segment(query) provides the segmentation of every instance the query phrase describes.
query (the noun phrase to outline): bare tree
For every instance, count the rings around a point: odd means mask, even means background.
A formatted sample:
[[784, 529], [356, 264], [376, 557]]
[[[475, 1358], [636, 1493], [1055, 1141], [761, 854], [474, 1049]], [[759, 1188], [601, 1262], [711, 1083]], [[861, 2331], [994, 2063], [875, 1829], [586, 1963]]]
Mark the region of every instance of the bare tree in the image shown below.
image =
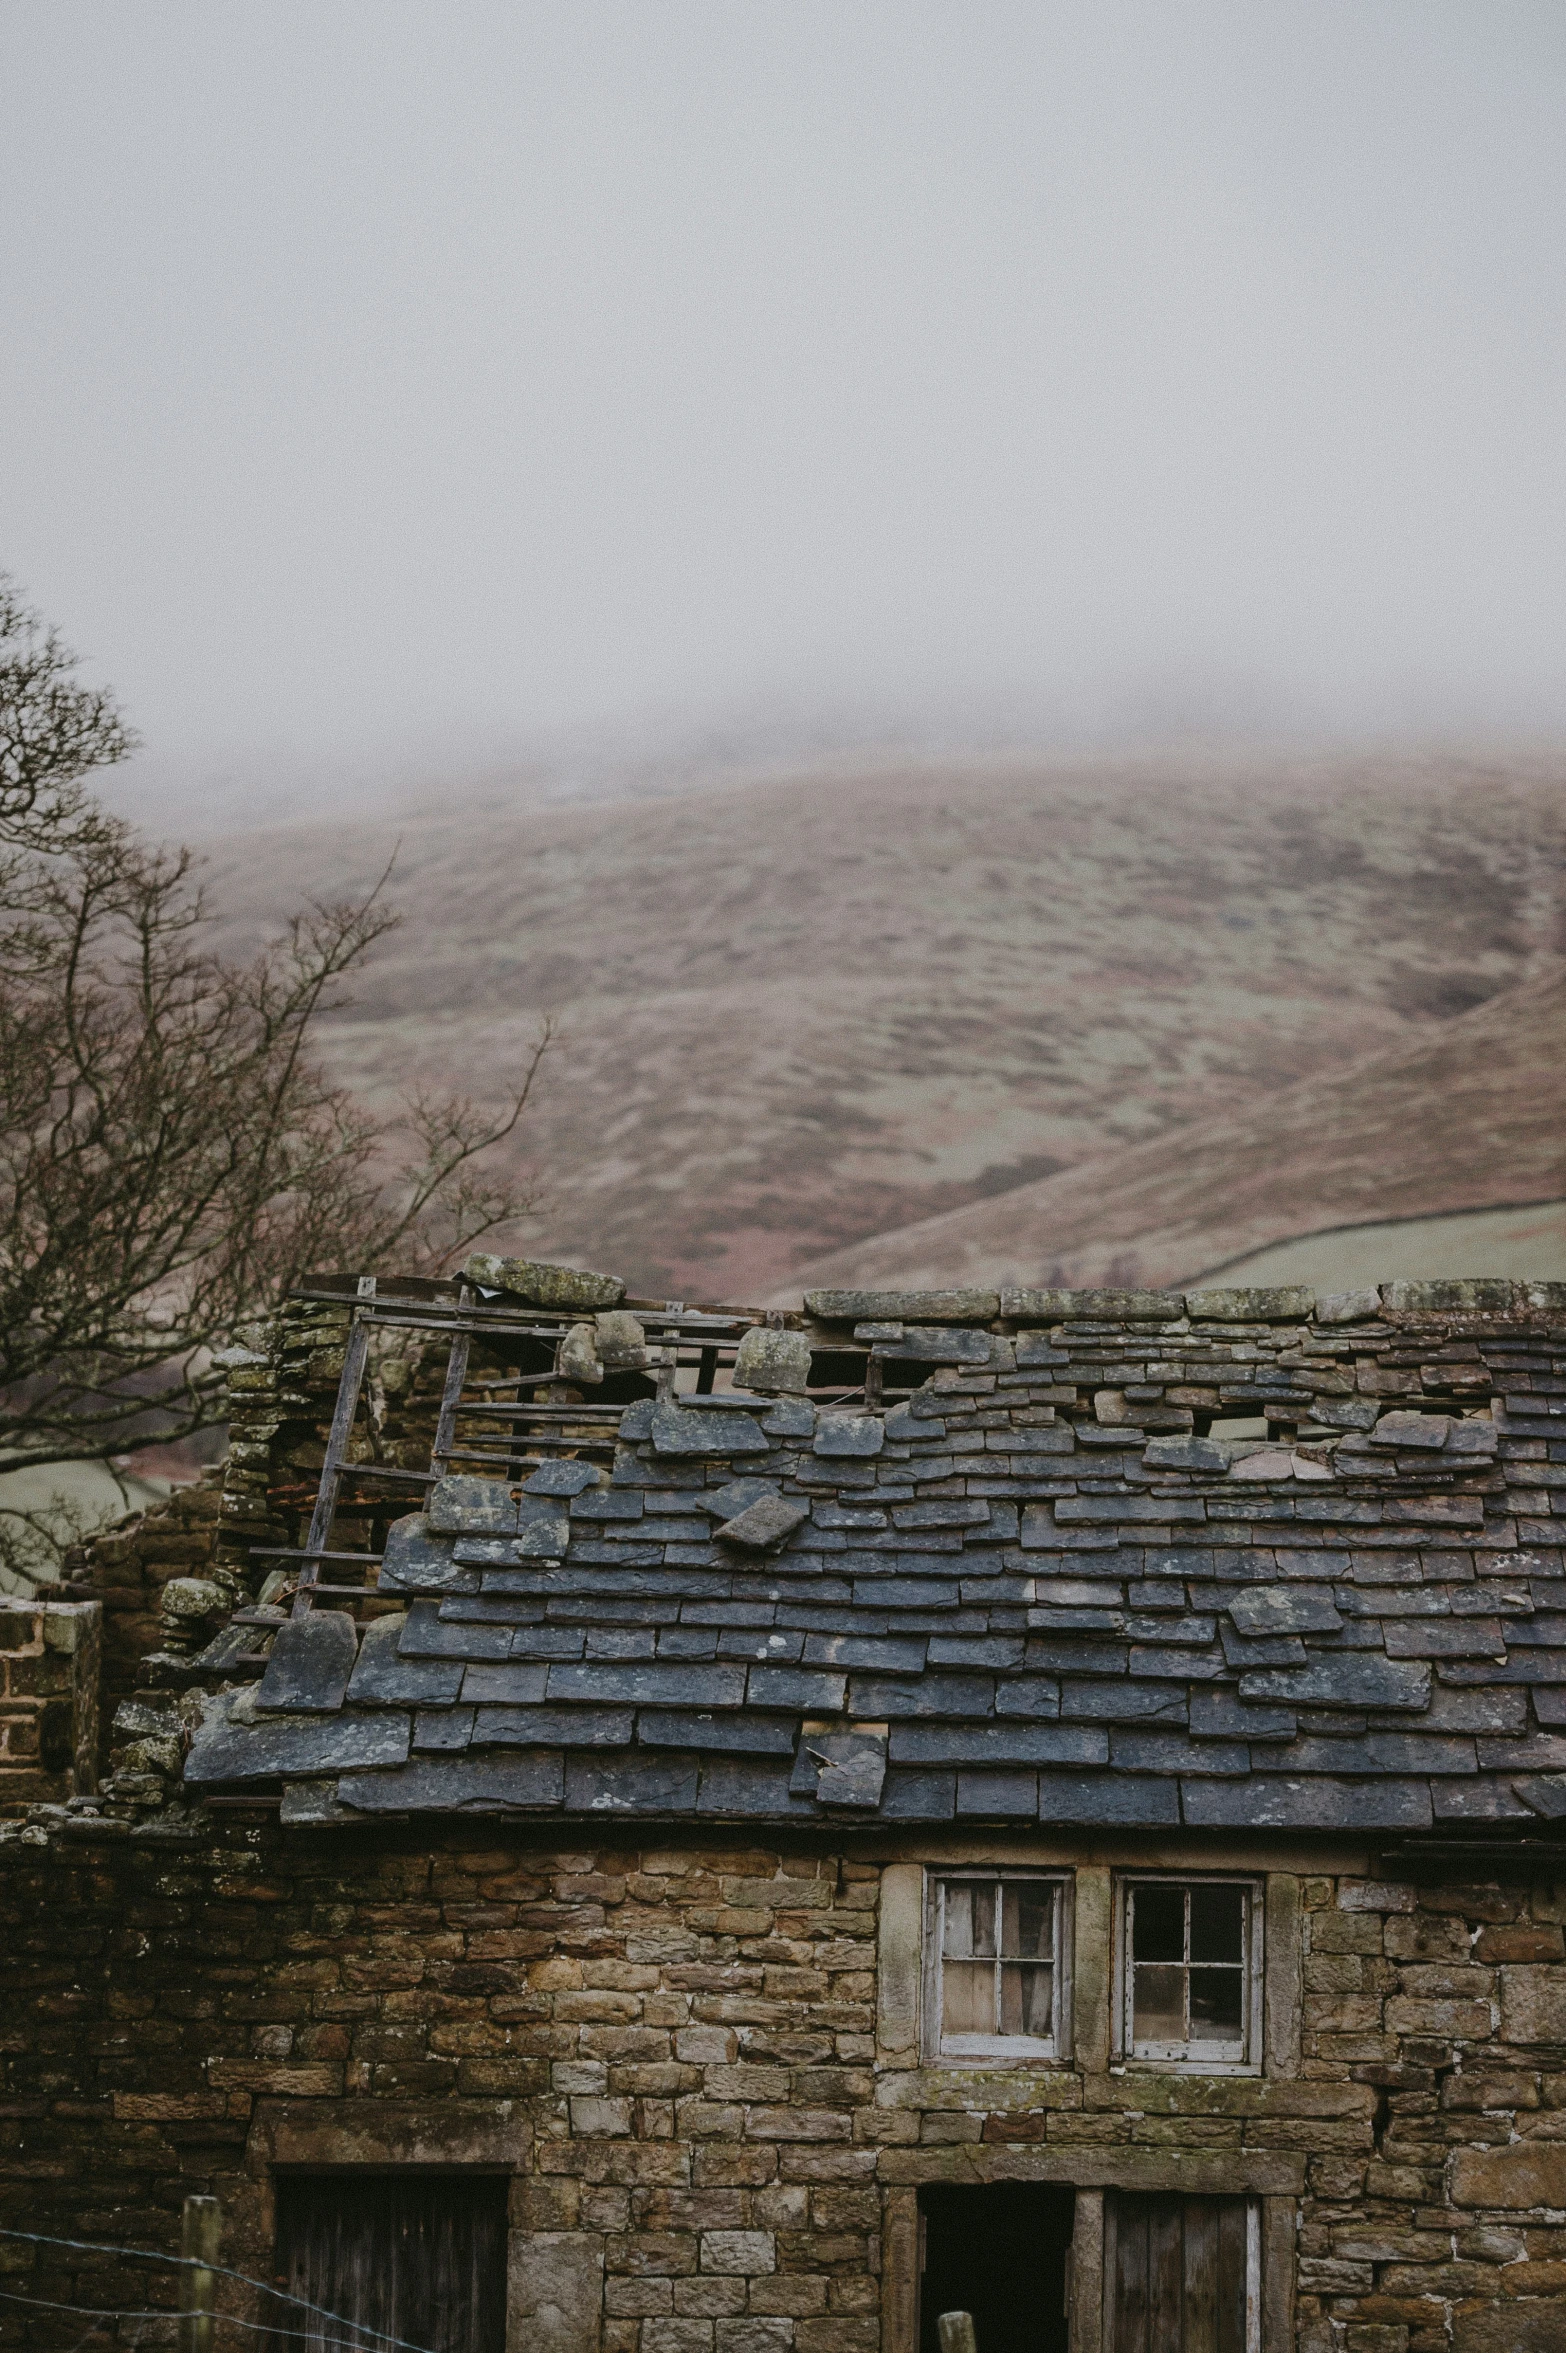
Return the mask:
[[52, 852], [100, 819], [83, 781], [95, 771], [121, 762], [138, 746], [107, 690], [89, 688], [76, 677], [76, 657], [21, 597], [11, 576], [0, 572], [0, 850]]
[[533, 1206], [527, 1191], [478, 1163], [518, 1128], [551, 1037], [547, 1024], [498, 1108], [420, 1094], [393, 1121], [378, 1119], [324, 1077], [312, 1050], [320, 1021], [394, 917], [379, 886], [358, 904], [308, 906], [269, 952], [242, 966], [219, 954], [188, 852], [153, 849], [89, 798], [78, 780], [133, 747], [110, 700], [71, 684], [71, 657], [11, 597], [0, 608], [0, 656], [17, 643], [22, 655], [0, 666], [0, 970], [0, 1469], [111, 1459], [150, 1434], [177, 1440], [212, 1424], [217, 1406], [211, 1352], [311, 1266], [432, 1272]]

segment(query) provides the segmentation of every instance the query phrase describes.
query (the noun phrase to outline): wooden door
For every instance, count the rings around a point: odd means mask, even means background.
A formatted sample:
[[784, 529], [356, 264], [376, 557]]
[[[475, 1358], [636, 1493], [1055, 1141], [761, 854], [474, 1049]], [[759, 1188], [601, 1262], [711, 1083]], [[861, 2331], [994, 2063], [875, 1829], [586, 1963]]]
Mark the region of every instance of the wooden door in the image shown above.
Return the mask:
[[1254, 2231], [1246, 2199], [1117, 2194], [1106, 2201], [1105, 2266], [1109, 2325], [1107, 2353], [1255, 2353]]
[[274, 2353], [390, 2353], [394, 2346], [422, 2348], [424, 2353], [504, 2353], [506, 2312], [507, 2184], [494, 2174], [427, 2174], [411, 2168], [400, 2174], [331, 2173], [279, 2175], [277, 2183], [276, 2281], [294, 2302], [274, 2299]]

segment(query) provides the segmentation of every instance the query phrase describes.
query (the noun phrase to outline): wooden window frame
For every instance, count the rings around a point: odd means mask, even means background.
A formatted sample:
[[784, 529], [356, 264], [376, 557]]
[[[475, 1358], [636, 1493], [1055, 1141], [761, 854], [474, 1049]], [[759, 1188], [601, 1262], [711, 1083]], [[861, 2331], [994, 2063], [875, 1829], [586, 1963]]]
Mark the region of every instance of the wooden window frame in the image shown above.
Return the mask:
[[[963, 1865], [948, 1868], [931, 1865], [925, 1871], [923, 2023], [925, 2063], [945, 2067], [1010, 2065], [1058, 2065], [1066, 2062], [1071, 2048], [1072, 1953], [1074, 1918], [1074, 1876], [1069, 1870]], [[1054, 1960], [1052, 1972], [1051, 2034], [1046, 2038], [1021, 2035], [962, 2036], [960, 2050], [942, 2047], [942, 1961], [944, 1886], [958, 1882], [1049, 1887], [1054, 1893]]]
[[[1264, 1998], [1266, 1881], [1252, 1873], [1148, 1870], [1117, 1874], [1114, 1910], [1114, 2025], [1111, 2060], [1117, 2068], [1210, 2075], [1259, 2075], [1262, 2071]], [[1135, 1888], [1151, 1884], [1181, 1886], [1234, 1886], [1246, 1892], [1246, 1948], [1240, 1972], [1244, 2009], [1240, 2056], [1227, 2055], [1235, 2046], [1212, 2044], [1162, 2045], [1138, 2051], [1134, 2042], [1133, 1964], [1130, 1916]]]

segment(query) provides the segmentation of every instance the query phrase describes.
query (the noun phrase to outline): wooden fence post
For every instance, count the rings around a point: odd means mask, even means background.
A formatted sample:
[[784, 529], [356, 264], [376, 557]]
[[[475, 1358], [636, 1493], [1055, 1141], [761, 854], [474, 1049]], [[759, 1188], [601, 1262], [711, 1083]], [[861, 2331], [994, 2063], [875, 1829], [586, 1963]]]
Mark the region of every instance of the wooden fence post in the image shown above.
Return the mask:
[[181, 2274], [181, 2310], [180, 2353], [213, 2353], [215, 2272], [208, 2267], [216, 2263], [222, 2227], [222, 2203], [214, 2196], [187, 2196], [183, 2203], [181, 2249], [184, 2265]]

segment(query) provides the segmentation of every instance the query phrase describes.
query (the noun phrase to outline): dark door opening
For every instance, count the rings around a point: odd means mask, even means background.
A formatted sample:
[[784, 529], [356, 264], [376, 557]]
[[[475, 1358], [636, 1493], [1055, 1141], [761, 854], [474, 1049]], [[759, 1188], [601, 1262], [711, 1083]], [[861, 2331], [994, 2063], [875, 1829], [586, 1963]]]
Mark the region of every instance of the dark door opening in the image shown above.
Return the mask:
[[274, 2353], [333, 2353], [346, 2341], [360, 2353], [381, 2353], [390, 2338], [431, 2353], [504, 2353], [506, 2312], [507, 2178], [476, 2172], [354, 2172], [280, 2173], [276, 2181], [276, 2283], [285, 2293], [320, 2309], [311, 2313], [278, 2300], [273, 2309]]
[[920, 2300], [920, 2353], [939, 2353], [937, 2323], [942, 2312], [967, 2311], [974, 2320], [978, 2353], [1066, 2353], [1068, 2338], [1066, 2310], [1067, 2251], [1072, 2237], [1074, 2194], [1070, 2189], [1034, 2184], [997, 2184], [979, 2187], [932, 2187], [920, 2192], [922, 2268]]

